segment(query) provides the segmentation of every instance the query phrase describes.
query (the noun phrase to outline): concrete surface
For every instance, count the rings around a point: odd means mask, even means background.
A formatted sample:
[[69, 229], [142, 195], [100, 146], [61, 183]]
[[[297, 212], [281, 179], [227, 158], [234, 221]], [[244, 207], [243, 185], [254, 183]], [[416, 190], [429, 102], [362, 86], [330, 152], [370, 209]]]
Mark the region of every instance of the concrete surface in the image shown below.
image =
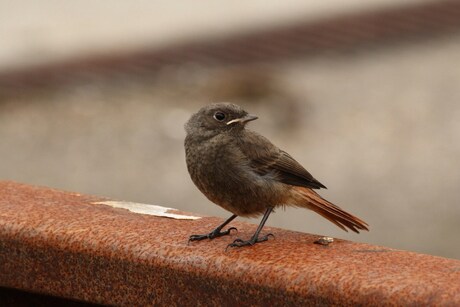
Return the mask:
[[405, 5], [413, 5], [429, 1], [425, 0], [406, 0], [403, 4], [396, 0], [377, 0], [371, 1], [355, 0], [341, 1], [337, 0], [331, 1], [312, 0], [308, 1], [295, 0], [281, 1], [216, 1], [208, 0], [197, 2], [175, 2], [160, 0], [153, 1], [139, 0], [126, 2], [109, 0], [97, 1], [84, 0], [75, 2], [50, 0], [37, 1], [23, 0], [0, 0], [0, 70], [13, 69], [89, 56], [110, 54], [114, 52], [121, 53], [142, 48], [160, 48], [167, 45], [194, 40], [215, 38], [235, 34], [249, 30], [254, 31], [261, 29], [308, 20], [314, 20], [335, 15]]

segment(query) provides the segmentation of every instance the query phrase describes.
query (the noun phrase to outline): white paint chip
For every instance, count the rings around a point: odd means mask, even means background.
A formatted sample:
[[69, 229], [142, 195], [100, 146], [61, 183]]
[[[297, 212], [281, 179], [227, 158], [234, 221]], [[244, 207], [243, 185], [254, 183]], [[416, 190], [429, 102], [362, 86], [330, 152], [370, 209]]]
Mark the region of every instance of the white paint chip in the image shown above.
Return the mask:
[[95, 202], [95, 204], [101, 204], [110, 206], [114, 208], [119, 208], [126, 209], [130, 211], [135, 213], [151, 215], [170, 218], [177, 219], [193, 220], [200, 219], [201, 217], [178, 214], [167, 212], [170, 210], [177, 210], [173, 208], [170, 208], [154, 205], [139, 203], [119, 201], [103, 201], [101, 202]]

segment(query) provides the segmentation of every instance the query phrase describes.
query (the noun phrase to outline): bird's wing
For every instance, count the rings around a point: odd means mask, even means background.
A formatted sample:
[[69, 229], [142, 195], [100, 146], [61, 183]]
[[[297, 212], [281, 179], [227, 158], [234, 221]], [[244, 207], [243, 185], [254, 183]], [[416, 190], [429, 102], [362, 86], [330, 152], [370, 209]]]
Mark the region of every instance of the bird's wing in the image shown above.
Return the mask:
[[279, 149], [264, 137], [246, 129], [246, 133], [245, 137], [239, 139], [239, 146], [244, 155], [248, 158], [250, 167], [258, 174], [262, 176], [269, 174], [274, 175], [277, 180], [286, 184], [297, 186], [301, 186], [316, 189], [327, 188], [317, 180], [303, 167], [293, 158], [287, 153]]

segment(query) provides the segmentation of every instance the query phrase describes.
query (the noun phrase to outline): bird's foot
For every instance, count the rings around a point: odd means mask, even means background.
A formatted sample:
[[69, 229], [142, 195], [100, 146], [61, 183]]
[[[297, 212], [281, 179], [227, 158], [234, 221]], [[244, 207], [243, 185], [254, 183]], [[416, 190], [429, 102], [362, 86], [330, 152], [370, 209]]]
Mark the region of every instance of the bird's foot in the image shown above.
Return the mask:
[[210, 234], [196, 235], [191, 235], [189, 238], [188, 242], [194, 241], [198, 241], [206, 239], [212, 239], [226, 235], [229, 235], [233, 229], [234, 230], [237, 231], [237, 228], [233, 227], [230, 227], [229, 229], [225, 231], [221, 231], [220, 229], [216, 229], [209, 233]]
[[274, 234], [270, 233], [266, 235], [261, 237], [253, 237], [249, 240], [246, 241], [238, 238], [232, 243], [227, 246], [226, 250], [230, 247], [236, 247], [251, 246], [257, 243], [267, 241], [270, 236], [274, 238]]

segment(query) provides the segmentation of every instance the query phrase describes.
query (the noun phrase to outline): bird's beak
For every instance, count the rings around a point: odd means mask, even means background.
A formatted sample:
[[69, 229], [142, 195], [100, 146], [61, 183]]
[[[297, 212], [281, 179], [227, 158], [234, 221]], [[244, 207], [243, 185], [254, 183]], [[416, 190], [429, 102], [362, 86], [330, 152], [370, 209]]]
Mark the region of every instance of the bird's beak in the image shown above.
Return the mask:
[[229, 125], [233, 123], [240, 122], [244, 124], [250, 121], [252, 121], [258, 119], [258, 117], [250, 114], [249, 114], [240, 118], [234, 119], [228, 122], [227, 121], [227, 125]]

